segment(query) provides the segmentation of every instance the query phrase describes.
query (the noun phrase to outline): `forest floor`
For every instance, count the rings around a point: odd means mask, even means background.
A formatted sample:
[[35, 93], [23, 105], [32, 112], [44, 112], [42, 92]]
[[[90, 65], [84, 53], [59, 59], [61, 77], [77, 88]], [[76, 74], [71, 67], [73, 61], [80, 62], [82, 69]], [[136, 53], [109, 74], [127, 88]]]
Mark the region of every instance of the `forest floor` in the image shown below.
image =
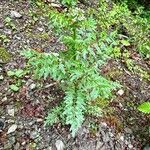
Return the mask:
[[[0, 150], [61, 150], [65, 149], [70, 150], [141, 150], [145, 145], [149, 144], [150, 138], [149, 132], [150, 120], [150, 115], [145, 115], [137, 110], [137, 106], [141, 103], [150, 99], [150, 60], [145, 60], [137, 53], [130, 48], [129, 49], [129, 54], [135, 65], [134, 65], [133, 69], [129, 69], [125, 59], [111, 60], [102, 68], [103, 75], [114, 81], [119, 81], [122, 86], [120, 90], [113, 92], [116, 96], [110, 103], [104, 106], [105, 113], [103, 117], [97, 118], [88, 117], [82, 127], [78, 132], [76, 137], [72, 139], [68, 126], [57, 124], [51, 127], [48, 126], [44, 127], [44, 118], [50, 110], [57, 103], [62, 100], [64, 93], [55, 83], [52, 79], [44, 80], [36, 80], [29, 74], [19, 79], [8, 76], [7, 72], [13, 69], [24, 68], [27, 60], [20, 55], [20, 51], [27, 49], [33, 49], [39, 52], [57, 51], [63, 48], [62, 44], [58, 44], [57, 40], [52, 34], [48, 27], [48, 20], [39, 8], [34, 6], [30, 1], [20, 0], [22, 1], [2, 0], [0, 2], [0, 46], [8, 50], [12, 56], [11, 60], [7, 63], [0, 63]], [[15, 92], [10, 89], [10, 85], [15, 83], [20, 82], [19, 90]], [[146, 150], [150, 149], [148, 146]]]

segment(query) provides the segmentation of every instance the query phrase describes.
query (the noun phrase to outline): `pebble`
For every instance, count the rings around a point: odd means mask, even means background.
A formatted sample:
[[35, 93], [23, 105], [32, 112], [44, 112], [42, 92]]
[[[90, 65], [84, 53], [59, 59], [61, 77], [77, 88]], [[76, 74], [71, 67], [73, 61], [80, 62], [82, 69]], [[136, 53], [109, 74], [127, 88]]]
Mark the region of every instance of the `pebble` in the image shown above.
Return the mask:
[[103, 142], [98, 141], [96, 145], [96, 150], [100, 150], [104, 144]]
[[124, 141], [124, 136], [120, 136], [120, 140], [123, 141]]
[[0, 75], [0, 80], [3, 80], [4, 79], [3, 75]]
[[38, 27], [37, 30], [41, 32], [45, 29]]
[[4, 144], [4, 150], [11, 150], [12, 148], [12, 144], [9, 142], [8, 142]]
[[4, 99], [3, 97], [1, 101], [3, 102], [7, 101], [7, 97], [4, 97]]
[[37, 120], [38, 124], [39, 122], [43, 122], [43, 119], [42, 118], [38, 118]]
[[4, 25], [1, 21], [0, 23], [0, 28], [1, 30], [4, 26]]
[[11, 11], [10, 14], [11, 18], [21, 18], [23, 16], [21, 14], [16, 11]]
[[32, 84], [28, 87], [32, 90], [36, 88], [36, 84], [32, 83]]
[[37, 131], [32, 131], [30, 134], [30, 138], [32, 139], [36, 139], [39, 135]]
[[148, 144], [144, 146], [143, 149], [144, 150], [150, 150], [150, 144], [149, 146]]
[[13, 136], [12, 135], [9, 139], [9, 141], [13, 146], [16, 141], [15, 137]]
[[61, 140], [57, 140], [55, 144], [57, 150], [64, 150], [65, 147], [63, 142]]
[[9, 115], [14, 117], [15, 111], [14, 109], [8, 109], [8, 113]]
[[125, 129], [124, 129], [126, 133], [131, 134], [133, 133], [131, 129], [126, 127]]
[[10, 35], [12, 34], [12, 31], [9, 29], [5, 29], [4, 32], [5, 34]]
[[7, 134], [9, 134], [15, 132], [17, 128], [17, 126], [18, 125], [14, 124], [10, 126], [7, 132]]
[[134, 145], [130, 144], [127, 146], [131, 149], [134, 147], [132, 146]]
[[19, 150], [20, 146], [21, 145], [17, 142], [14, 147], [14, 150]]
[[101, 127], [107, 128], [105, 127], [107, 127], [107, 123], [103, 122], [101, 123]]
[[124, 93], [125, 92], [121, 89], [117, 92], [117, 96], [118, 95], [122, 96]]

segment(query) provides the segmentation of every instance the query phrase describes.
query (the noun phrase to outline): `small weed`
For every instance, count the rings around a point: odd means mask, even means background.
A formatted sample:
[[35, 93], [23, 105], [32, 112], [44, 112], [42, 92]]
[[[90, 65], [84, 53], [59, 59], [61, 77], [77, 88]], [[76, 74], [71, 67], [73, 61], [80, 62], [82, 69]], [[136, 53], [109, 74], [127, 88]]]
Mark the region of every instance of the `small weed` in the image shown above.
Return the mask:
[[55, 31], [55, 35], [59, 35], [59, 40], [65, 45], [65, 49], [59, 53], [39, 53], [32, 50], [23, 52], [24, 54], [29, 60], [29, 65], [31, 66], [31, 70], [35, 70], [35, 75], [40, 78], [42, 77], [45, 79], [50, 76], [59, 83], [59, 84], [64, 91], [65, 95], [63, 102], [58, 106], [52, 109], [46, 118], [46, 123], [51, 125], [61, 120], [63, 120], [66, 124], [71, 125], [70, 129], [74, 137], [78, 129], [82, 124], [85, 119], [85, 114], [88, 113], [95, 115], [101, 115], [101, 108], [97, 106], [90, 107], [91, 102], [100, 96], [103, 99], [109, 99], [112, 90], [120, 87], [119, 84], [109, 81], [99, 73], [99, 67], [105, 63], [112, 53], [114, 43], [113, 42], [115, 35], [114, 31], [108, 35], [105, 31], [97, 34], [97, 23], [90, 13], [90, 17], [86, 18], [85, 12], [83, 10], [75, 8], [77, 9], [68, 9], [66, 12], [60, 13], [56, 10], [51, 10], [49, 14], [51, 28]]
[[6, 17], [4, 21], [6, 26], [14, 30], [16, 30], [16, 26], [15, 25], [10, 17]]
[[0, 34], [0, 41], [5, 42], [3, 43], [8, 43], [10, 40], [6, 35], [2, 34]]
[[10, 88], [11, 90], [16, 92], [19, 91], [19, 90], [21, 86], [24, 81], [25, 80], [21, 79], [27, 72], [21, 69], [16, 70], [18, 69], [12, 71], [8, 71], [7, 74], [8, 76], [13, 78], [14, 79], [13, 84], [10, 85]]
[[3, 47], [0, 47], [0, 58], [4, 64], [5, 63], [8, 62], [11, 58], [11, 56], [9, 52]]

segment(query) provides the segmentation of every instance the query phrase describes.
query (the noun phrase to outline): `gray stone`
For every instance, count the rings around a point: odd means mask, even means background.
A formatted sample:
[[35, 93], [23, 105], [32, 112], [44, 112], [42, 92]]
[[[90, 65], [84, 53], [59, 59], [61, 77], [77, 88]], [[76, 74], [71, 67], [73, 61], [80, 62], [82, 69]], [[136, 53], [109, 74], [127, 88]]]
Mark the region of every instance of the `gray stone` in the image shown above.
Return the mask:
[[16, 11], [11, 11], [10, 14], [11, 18], [21, 18], [23, 16], [21, 14]]
[[12, 135], [9, 139], [9, 141], [13, 146], [16, 141], [15, 137], [13, 136]]
[[61, 140], [57, 140], [55, 144], [55, 145], [57, 149], [58, 150], [64, 150], [65, 147], [63, 142]]
[[36, 131], [32, 131], [30, 134], [30, 138], [32, 139], [36, 139], [39, 135], [40, 134]]
[[0, 28], [1, 30], [4, 26], [4, 25], [1, 21], [0, 23]]
[[20, 148], [20, 144], [17, 142], [14, 147], [14, 150], [19, 150]]
[[2, 75], [0, 75], [0, 80], [3, 80], [4, 78], [4, 76]]
[[132, 134], [133, 133], [131, 129], [126, 127], [125, 129], [124, 129], [126, 133]]
[[12, 31], [9, 29], [5, 29], [4, 32], [5, 34], [10, 35], [12, 34]]
[[38, 27], [37, 30], [41, 32], [45, 29]]
[[9, 134], [15, 132], [17, 128], [17, 126], [18, 125], [14, 124], [10, 126], [7, 132], [7, 134]]
[[96, 145], [96, 150], [99, 150], [103, 147], [104, 143], [99, 141], [98, 141]]
[[149, 146], [148, 144], [144, 146], [143, 150], [150, 150], [150, 144]]
[[52, 147], [50, 146], [45, 149], [47, 150], [52, 150]]
[[36, 88], [36, 84], [32, 83], [32, 84], [28, 87], [32, 90]]
[[11, 150], [12, 148], [12, 144], [9, 142], [8, 142], [4, 144], [4, 150]]
[[9, 115], [14, 117], [15, 111], [13, 108], [6, 108], [9, 110], [7, 110]]

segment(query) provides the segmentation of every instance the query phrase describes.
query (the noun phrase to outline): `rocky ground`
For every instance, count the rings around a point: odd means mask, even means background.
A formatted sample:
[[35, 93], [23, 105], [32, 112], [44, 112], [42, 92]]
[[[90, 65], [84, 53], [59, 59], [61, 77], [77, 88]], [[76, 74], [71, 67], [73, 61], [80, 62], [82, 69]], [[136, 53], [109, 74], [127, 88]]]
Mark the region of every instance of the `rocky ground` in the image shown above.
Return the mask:
[[[131, 53], [132, 58], [136, 63], [136, 64], [142, 68], [143, 72], [133, 73], [132, 71], [128, 70], [125, 64], [122, 60], [118, 61], [110, 60], [106, 66], [102, 69], [102, 73], [112, 80], [118, 80], [125, 87], [115, 93], [117, 97], [108, 105], [116, 111], [109, 112], [101, 118], [92, 118], [88, 117], [83, 126], [78, 132], [76, 137], [72, 138], [69, 132], [69, 127], [58, 124], [52, 127], [44, 127], [44, 118], [50, 109], [63, 98], [64, 94], [51, 78], [47, 81], [41, 80], [36, 80], [30, 75], [26, 75], [19, 80], [8, 76], [7, 74], [8, 70], [19, 68], [24, 68], [26, 60], [20, 54], [21, 51], [25, 49], [33, 49], [40, 52], [59, 51], [62, 47], [62, 45], [57, 43], [57, 39], [52, 34], [48, 27], [48, 22], [47, 17], [43, 15], [41, 10], [30, 1], [20, 0], [21, 1], [7, 0], [0, 0], [0, 46], [8, 50], [12, 56], [10, 61], [6, 63], [0, 63], [0, 150], [56, 150], [54, 149], [61, 150], [65, 149], [70, 150], [142, 150], [140, 149], [149, 150], [149, 146], [150, 136], [148, 132], [148, 128], [150, 125], [150, 116], [141, 114], [135, 107], [143, 101], [147, 101], [150, 99], [149, 68], [150, 64], [148, 60], [144, 60], [137, 54]], [[19, 89], [16, 93], [10, 89], [10, 85], [16, 82], [20, 82], [21, 79], [21, 84]], [[90, 120], [95, 121], [95, 124], [91, 125]]]

